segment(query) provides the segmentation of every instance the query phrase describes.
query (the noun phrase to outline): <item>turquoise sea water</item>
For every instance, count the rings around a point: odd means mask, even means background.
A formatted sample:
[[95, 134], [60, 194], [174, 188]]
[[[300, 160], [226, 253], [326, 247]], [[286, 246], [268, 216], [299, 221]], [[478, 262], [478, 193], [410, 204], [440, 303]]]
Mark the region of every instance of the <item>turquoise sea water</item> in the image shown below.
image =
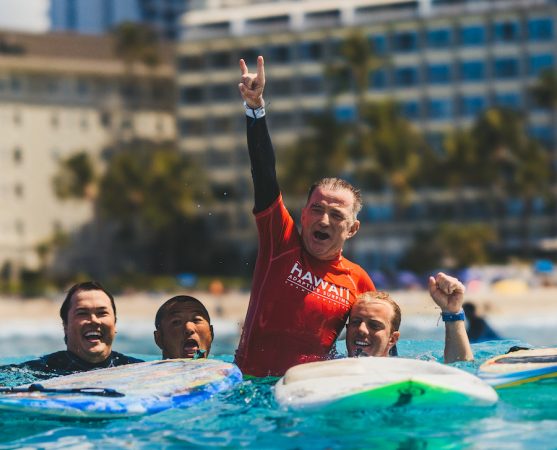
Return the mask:
[[[60, 449], [75, 448], [205, 448], [209, 447], [240, 448], [319, 449], [362, 448], [411, 449], [441, 448], [458, 449], [462, 448], [487, 449], [557, 448], [557, 383], [534, 384], [499, 391], [500, 400], [496, 406], [485, 408], [465, 408], [413, 409], [409, 407], [341, 414], [294, 413], [280, 409], [274, 401], [272, 390], [275, 379], [246, 380], [234, 389], [205, 402], [183, 410], [172, 410], [148, 417], [107, 421], [86, 421], [62, 420], [4, 412], [0, 412], [0, 449], [23, 448]], [[441, 360], [443, 343], [440, 339], [401, 340], [398, 353], [405, 357]], [[456, 365], [472, 373], [488, 358], [507, 351], [513, 345], [525, 345], [524, 340], [505, 340], [473, 345], [477, 361]], [[152, 349], [149, 339], [139, 340], [119, 333], [117, 350], [141, 356], [135, 349]], [[216, 342], [213, 356], [231, 362], [237, 336], [225, 336]], [[0, 384], [15, 385], [24, 381], [19, 373], [0, 371]], [[0, 364], [24, 360], [31, 351], [14, 356], [0, 356]], [[19, 350], [37, 346], [36, 337], [26, 343], [25, 339], [17, 341]], [[154, 349], [145, 358], [158, 359]], [[9, 346], [2, 337], [0, 347], [5, 350]], [[341, 352], [345, 347], [342, 341], [337, 344]]]

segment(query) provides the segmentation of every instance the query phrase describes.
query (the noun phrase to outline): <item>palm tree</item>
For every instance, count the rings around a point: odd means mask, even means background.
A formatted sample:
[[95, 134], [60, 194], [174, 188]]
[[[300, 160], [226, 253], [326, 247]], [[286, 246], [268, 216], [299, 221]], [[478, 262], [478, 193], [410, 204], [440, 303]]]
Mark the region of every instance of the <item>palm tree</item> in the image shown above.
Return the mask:
[[[533, 202], [538, 197], [546, 196], [548, 192], [548, 184], [551, 177], [548, 156], [540, 144], [533, 140], [525, 133], [524, 118], [514, 111], [502, 109], [490, 109], [478, 118], [471, 131], [479, 155], [478, 164], [473, 173], [473, 179], [491, 192], [491, 196], [497, 206], [501, 207], [503, 202], [509, 199], [509, 195], [521, 200], [523, 204], [521, 219], [521, 231], [523, 247], [523, 251], [527, 256], [531, 252], [529, 235]], [[496, 209], [493, 212], [495, 217], [500, 217], [504, 211]]]

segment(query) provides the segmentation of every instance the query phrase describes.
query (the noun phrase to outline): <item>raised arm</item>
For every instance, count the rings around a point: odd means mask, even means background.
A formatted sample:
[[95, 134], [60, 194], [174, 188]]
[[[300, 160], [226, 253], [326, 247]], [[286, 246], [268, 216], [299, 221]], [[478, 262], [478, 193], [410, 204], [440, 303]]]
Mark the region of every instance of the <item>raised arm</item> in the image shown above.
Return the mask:
[[433, 300], [441, 309], [442, 317], [445, 324], [445, 342], [444, 357], [445, 363], [449, 363], [457, 361], [471, 361], [474, 357], [466, 331], [464, 321], [464, 314], [462, 310], [465, 288], [463, 284], [457, 279], [440, 272], [434, 277], [429, 277], [429, 291]]
[[247, 131], [248, 148], [251, 165], [251, 170], [254, 187], [255, 205], [254, 209], [255, 213], [265, 210], [278, 198], [280, 192], [276, 175], [274, 151], [266, 124], [263, 94], [265, 83], [264, 57], [259, 56], [257, 60], [257, 73], [250, 73], [244, 60], [240, 59], [241, 80], [238, 86], [246, 107]]

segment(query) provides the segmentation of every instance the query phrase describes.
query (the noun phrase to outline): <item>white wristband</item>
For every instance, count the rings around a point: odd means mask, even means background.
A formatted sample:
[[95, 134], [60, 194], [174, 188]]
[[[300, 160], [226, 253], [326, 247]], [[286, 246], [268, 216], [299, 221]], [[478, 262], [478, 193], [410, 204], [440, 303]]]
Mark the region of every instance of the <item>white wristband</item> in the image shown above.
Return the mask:
[[246, 102], [244, 100], [244, 106], [246, 115], [251, 118], [257, 119], [261, 118], [265, 116], [265, 107], [263, 106], [260, 107], [255, 109], [248, 106]]

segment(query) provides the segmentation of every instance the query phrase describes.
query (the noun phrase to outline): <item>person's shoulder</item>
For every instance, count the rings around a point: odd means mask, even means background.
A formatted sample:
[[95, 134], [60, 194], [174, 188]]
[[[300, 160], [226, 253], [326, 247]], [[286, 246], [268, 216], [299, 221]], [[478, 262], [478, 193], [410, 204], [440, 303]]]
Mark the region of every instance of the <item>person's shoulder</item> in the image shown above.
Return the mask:
[[367, 290], [372, 289], [376, 289], [368, 273], [359, 265], [343, 257], [342, 263], [345, 267], [349, 268], [352, 274], [358, 278], [358, 284], [362, 286]]

